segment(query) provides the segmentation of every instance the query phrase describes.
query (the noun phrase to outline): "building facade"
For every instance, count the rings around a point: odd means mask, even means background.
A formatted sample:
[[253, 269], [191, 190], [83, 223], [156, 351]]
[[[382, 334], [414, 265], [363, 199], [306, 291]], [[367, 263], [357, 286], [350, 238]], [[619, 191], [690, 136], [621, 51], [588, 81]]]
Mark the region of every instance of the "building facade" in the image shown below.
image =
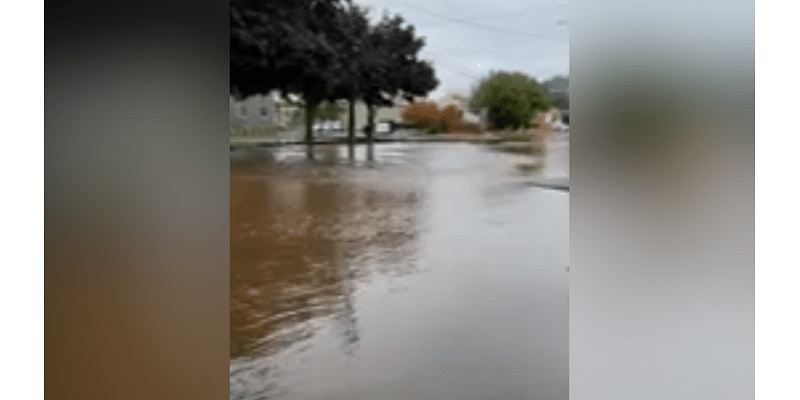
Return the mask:
[[542, 86], [547, 93], [552, 97], [555, 102], [558, 109], [562, 111], [561, 121], [568, 124], [569, 106], [569, 77], [555, 77], [542, 83]]
[[[230, 97], [230, 129], [245, 129], [271, 127], [285, 129], [303, 125], [304, 111], [300, 105], [300, 97], [290, 95], [291, 102], [286, 101], [276, 90], [267, 95], [256, 95], [240, 100]], [[393, 107], [380, 107], [375, 110], [375, 123], [402, 123], [402, 109], [408, 102], [398, 99]], [[316, 126], [335, 126], [347, 131], [349, 122], [348, 113], [348, 102], [340, 99], [336, 104], [343, 110], [335, 119], [327, 121], [318, 120]], [[355, 128], [357, 132], [363, 132], [367, 124], [367, 105], [361, 101], [357, 101], [355, 107]]]
[[482, 129], [486, 129], [487, 123], [487, 114], [485, 109], [477, 113], [470, 112], [468, 105], [470, 100], [465, 96], [452, 94], [448, 94], [436, 101], [437, 107], [442, 110], [449, 106], [452, 106], [461, 111], [461, 119], [463, 123], [475, 125], [479, 126]]
[[[405, 100], [399, 99], [395, 101], [395, 105], [390, 107], [379, 107], [375, 108], [375, 116], [374, 121], [377, 125], [376, 129], [379, 131], [384, 130], [387, 125], [399, 124], [403, 122], [402, 115], [402, 111], [407, 103]], [[362, 134], [367, 127], [368, 110], [367, 105], [361, 101], [355, 101], [354, 114], [355, 122], [354, 129], [356, 133]], [[343, 131], [348, 131], [349, 127], [349, 102], [346, 100], [340, 100], [336, 103], [342, 111], [337, 118], [332, 121], [337, 126], [341, 126]]]
[[289, 103], [282, 98], [276, 90], [266, 95], [255, 95], [240, 100], [230, 97], [230, 125], [232, 129], [246, 129], [253, 128], [274, 127], [287, 128], [300, 110], [300, 107]]

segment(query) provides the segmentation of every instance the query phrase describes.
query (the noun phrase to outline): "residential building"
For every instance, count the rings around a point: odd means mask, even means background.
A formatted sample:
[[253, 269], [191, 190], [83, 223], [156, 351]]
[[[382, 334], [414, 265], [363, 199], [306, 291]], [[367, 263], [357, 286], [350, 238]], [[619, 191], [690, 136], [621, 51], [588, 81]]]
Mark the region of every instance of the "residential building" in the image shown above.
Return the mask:
[[449, 106], [453, 106], [457, 109], [462, 112], [462, 122], [469, 124], [475, 124], [484, 127], [486, 126], [486, 121], [485, 116], [483, 116], [479, 113], [474, 113], [470, 111], [468, 105], [470, 100], [465, 96], [454, 94], [447, 94], [443, 97], [435, 102], [440, 110], [442, 110]]
[[[240, 100], [230, 97], [230, 128], [278, 127], [287, 127], [300, 109], [297, 105], [293, 105], [281, 97], [276, 90], [266, 95], [255, 95]], [[298, 100], [293, 95], [293, 100]]]
[[[402, 114], [402, 109], [409, 103], [402, 99], [397, 99], [394, 106], [388, 107], [379, 107], [375, 109], [375, 123], [380, 125], [381, 123], [398, 124], [403, 123]], [[366, 127], [367, 123], [368, 112], [366, 104], [361, 101], [356, 101], [354, 109], [355, 127], [355, 132], [363, 132]], [[344, 110], [337, 120], [341, 121], [343, 129], [346, 131], [348, 130], [349, 119], [348, 114], [349, 106], [347, 100], [341, 100], [337, 103]]]
[[[230, 97], [230, 125], [232, 129], [245, 129], [267, 127], [289, 128], [294, 122], [301, 126], [304, 111], [301, 105], [302, 101], [299, 96], [289, 95], [289, 102], [281, 96], [276, 90], [267, 95], [257, 95], [239, 100]], [[393, 107], [379, 107], [375, 109], [375, 124], [385, 123], [394, 124], [402, 123], [402, 111], [407, 102], [402, 99], [397, 99]], [[347, 131], [348, 127], [348, 103], [345, 99], [336, 102], [342, 110], [341, 114], [333, 121], [317, 121], [316, 126]], [[363, 132], [367, 124], [367, 105], [361, 101], [357, 101], [355, 107], [355, 128], [357, 132]]]
[[558, 76], [542, 83], [542, 86], [547, 93], [555, 100], [557, 106], [562, 112], [562, 121], [568, 123], [569, 107], [569, 77], [560, 77]]

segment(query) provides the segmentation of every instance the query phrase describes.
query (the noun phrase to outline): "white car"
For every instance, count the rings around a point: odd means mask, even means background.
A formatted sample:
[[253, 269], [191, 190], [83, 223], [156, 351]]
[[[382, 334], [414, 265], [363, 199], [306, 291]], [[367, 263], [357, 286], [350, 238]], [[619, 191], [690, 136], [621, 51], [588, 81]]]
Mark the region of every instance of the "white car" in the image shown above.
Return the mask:
[[391, 131], [391, 127], [390, 123], [382, 122], [383, 123], [378, 123], [376, 126], [376, 132], [379, 133], [388, 133]]
[[314, 124], [314, 131], [320, 131], [327, 132], [335, 130], [341, 130], [341, 121], [333, 121], [328, 120], [324, 121], [321, 121]]

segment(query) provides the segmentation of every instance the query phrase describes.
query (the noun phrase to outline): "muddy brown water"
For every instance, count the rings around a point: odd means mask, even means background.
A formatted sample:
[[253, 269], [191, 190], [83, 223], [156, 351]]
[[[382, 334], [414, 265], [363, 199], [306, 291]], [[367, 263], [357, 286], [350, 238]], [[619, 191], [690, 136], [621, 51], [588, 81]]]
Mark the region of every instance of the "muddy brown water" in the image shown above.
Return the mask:
[[519, 399], [560, 400], [568, 397], [568, 193], [538, 188], [528, 182], [544, 173], [523, 156], [498, 152], [481, 145], [451, 143], [435, 144], [398, 143], [375, 146], [373, 162], [367, 162], [364, 146], [357, 149], [355, 161], [349, 161], [346, 146], [316, 146], [314, 162], [307, 159], [304, 147], [235, 149], [231, 155], [230, 399], [453, 399]]

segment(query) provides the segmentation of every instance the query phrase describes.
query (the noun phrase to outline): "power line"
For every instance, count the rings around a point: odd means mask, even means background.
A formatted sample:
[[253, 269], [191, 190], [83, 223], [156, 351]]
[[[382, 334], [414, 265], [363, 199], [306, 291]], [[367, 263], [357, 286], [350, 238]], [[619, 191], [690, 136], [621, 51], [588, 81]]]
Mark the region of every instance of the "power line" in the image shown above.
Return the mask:
[[503, 33], [513, 34], [536, 37], [545, 40], [552, 40], [562, 42], [568, 42], [570, 41], [566, 38], [556, 36], [531, 32], [519, 31], [485, 25], [474, 22], [461, 18], [456, 18], [438, 13], [427, 11], [406, 3], [400, 3], [407, 7], [421, 13], [426, 14], [447, 20], [451, 22], [458, 23], [476, 28]]
[[482, 77], [477, 75], [472, 72], [468, 72], [462, 69], [461, 70], [461, 66], [457, 66], [449, 61], [443, 61], [447, 58], [442, 56], [440, 52], [431, 49], [427, 47], [424, 51], [435, 58], [433, 61], [434, 65], [439, 66], [444, 66], [444, 68], [457, 73], [461, 75], [476, 79], [481, 79]]
[[458, 70], [451, 68], [445, 67], [445, 69], [449, 69], [450, 71], [463, 76], [466, 77], [473, 79], [481, 79], [481, 77], [473, 74], [464, 72], [465, 71]]
[[440, 59], [433, 62], [436, 67], [445, 67], [443, 68], [452, 72], [458, 73], [460, 75], [475, 79], [481, 79], [481, 76], [478, 75], [471, 72], [468, 72], [458, 67], [453, 66], [455, 65], [448, 62], [444, 62]]
[[[514, 11], [507, 11], [496, 13], [484, 14], [480, 16], [469, 16], [462, 14], [462, 16], [467, 17], [473, 22], [477, 19], [483, 19], [510, 16], [519, 16], [538, 11], [553, 11], [557, 8], [562, 7], [568, 7], [568, 4], [556, 4], [553, 6], [549, 6], [527, 7], [526, 8]], [[455, 10], [460, 8], [447, 1], [441, 1], [441, 3], [445, 4]]]
[[437, 57], [438, 59], [433, 61], [435, 68], [442, 68], [451, 72], [453, 72], [459, 75], [473, 79], [482, 79], [482, 77], [474, 73], [466, 71], [458, 67], [451, 63], [442, 61], [441, 57]]
[[512, 53], [502, 53], [494, 52], [488, 53], [475, 49], [471, 51], [466, 49], [447, 49], [426, 45], [425, 50], [429, 52], [434, 51], [438, 54], [442, 54], [446, 53], [448, 57], [457, 58], [473, 58], [476, 56], [490, 57], [497, 60], [526, 58], [531, 60], [532, 56], [531, 51], [520, 51]]

